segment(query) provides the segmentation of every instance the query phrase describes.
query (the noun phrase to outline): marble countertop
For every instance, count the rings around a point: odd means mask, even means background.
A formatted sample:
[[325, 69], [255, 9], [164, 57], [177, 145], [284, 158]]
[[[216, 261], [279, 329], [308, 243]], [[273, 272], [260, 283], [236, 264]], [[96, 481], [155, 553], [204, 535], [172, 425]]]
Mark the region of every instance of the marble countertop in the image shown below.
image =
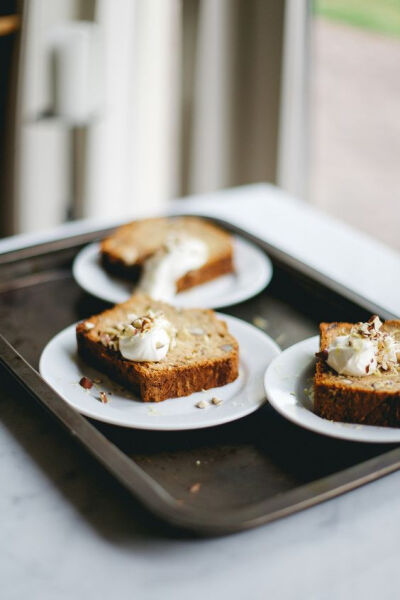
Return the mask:
[[[397, 492], [400, 488], [400, 473], [395, 473], [328, 502], [252, 531], [214, 539], [199, 539], [172, 532], [143, 512], [113, 480], [35, 404], [21, 396], [10, 381], [5, 379], [0, 394], [0, 470], [2, 483], [0, 498], [0, 598], [6, 600], [31, 598], [43, 600], [122, 598], [192, 600], [203, 598], [261, 599], [270, 598], [344, 599], [395, 598], [398, 593], [398, 552], [400, 532], [400, 504], [397, 500]], [[382, 247], [382, 251], [400, 264], [398, 253]], [[269, 186], [264, 186], [265, 195], [274, 193]], [[225, 211], [233, 210], [228, 197]], [[369, 247], [372, 255], [376, 249], [372, 241]], [[0, 245], [5, 252], [7, 246], [3, 241]], [[326, 218], [328, 229], [332, 222]]]

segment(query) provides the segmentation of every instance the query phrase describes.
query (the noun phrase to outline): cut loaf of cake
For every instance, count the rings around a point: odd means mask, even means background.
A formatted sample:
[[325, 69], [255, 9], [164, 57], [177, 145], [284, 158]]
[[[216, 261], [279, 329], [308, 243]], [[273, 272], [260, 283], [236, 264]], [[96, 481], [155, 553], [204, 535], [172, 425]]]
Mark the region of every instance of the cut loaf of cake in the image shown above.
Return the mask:
[[201, 240], [206, 245], [208, 252], [207, 261], [200, 267], [192, 270], [180, 277], [176, 282], [177, 293], [234, 271], [232, 236], [220, 228], [203, 219], [195, 217], [171, 217], [146, 219], [129, 223], [120, 227], [101, 243], [101, 256], [103, 267], [111, 273], [134, 281], [138, 279], [143, 263], [165, 244], [169, 235], [184, 235]]
[[[336, 421], [395, 427], [400, 427], [400, 366], [397, 361], [389, 365], [381, 361], [371, 374], [367, 365], [365, 376], [353, 376], [338, 373], [327, 364], [328, 348], [337, 337], [349, 335], [356, 325], [344, 322], [320, 323], [320, 350], [317, 361], [314, 382], [314, 412], [325, 419]], [[391, 320], [383, 323], [379, 331], [380, 336], [388, 334], [398, 343], [400, 342], [400, 320]], [[366, 332], [361, 334], [368, 338], [371, 325], [376, 317], [372, 317], [367, 324], [359, 324]], [[374, 336], [375, 331], [371, 329]]]
[[[136, 294], [128, 301], [78, 324], [76, 329], [78, 350], [83, 359], [127, 388], [137, 394], [146, 402], [158, 402], [168, 398], [191, 395], [191, 393], [224, 385], [235, 380], [238, 375], [239, 349], [236, 339], [229, 333], [226, 323], [218, 318], [212, 310], [192, 309], [179, 309], [162, 302], [156, 301], [145, 295]], [[145, 329], [137, 330], [142, 333], [158, 315], [167, 320], [176, 334], [176, 343], [159, 362], [137, 362], [125, 359], [121, 354], [119, 347], [119, 341], [127, 327], [131, 329], [141, 323]]]

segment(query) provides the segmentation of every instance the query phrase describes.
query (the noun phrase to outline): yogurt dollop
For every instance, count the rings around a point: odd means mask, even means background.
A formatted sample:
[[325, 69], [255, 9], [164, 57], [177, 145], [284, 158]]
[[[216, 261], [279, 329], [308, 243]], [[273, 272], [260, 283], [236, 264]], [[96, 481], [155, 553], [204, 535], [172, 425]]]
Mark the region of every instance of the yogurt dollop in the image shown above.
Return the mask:
[[153, 298], [158, 300], [169, 301], [174, 298], [176, 291], [176, 281], [186, 274], [190, 271], [201, 267], [206, 263], [208, 256], [208, 249], [205, 243], [200, 239], [182, 234], [169, 236], [164, 246], [144, 262], [142, 275], [138, 285], [137, 290], [147, 294]]
[[355, 335], [352, 334], [336, 337], [328, 348], [328, 356], [326, 361], [329, 366], [339, 373], [352, 376], [365, 376], [375, 371], [377, 367], [377, 360], [376, 356], [377, 346], [372, 340], [360, 338]]
[[156, 316], [145, 316], [137, 319], [123, 331], [119, 339], [119, 349], [122, 356], [126, 359], [131, 361], [140, 362], [149, 361], [154, 362], [158, 362], [165, 358], [170, 348], [174, 347], [176, 331], [168, 320], [161, 314]]

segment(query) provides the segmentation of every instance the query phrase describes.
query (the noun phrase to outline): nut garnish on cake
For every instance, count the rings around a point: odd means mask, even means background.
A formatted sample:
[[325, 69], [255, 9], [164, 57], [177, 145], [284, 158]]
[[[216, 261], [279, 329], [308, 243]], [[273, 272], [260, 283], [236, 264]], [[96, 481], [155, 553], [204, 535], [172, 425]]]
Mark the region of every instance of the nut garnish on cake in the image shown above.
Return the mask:
[[330, 420], [391, 426], [400, 426], [400, 326], [400, 322], [395, 320], [383, 322], [374, 314], [367, 322], [354, 324], [348, 323], [321, 323], [320, 328], [321, 339], [314, 383], [314, 411], [319, 415]]
[[116, 351], [118, 350], [123, 358], [138, 362], [143, 362], [147, 361], [158, 362], [165, 358], [169, 350], [175, 346], [176, 342], [176, 328], [166, 318], [162, 311], [155, 312], [149, 309], [144, 315], [140, 316], [130, 313], [127, 320], [106, 327], [100, 336], [100, 341], [104, 346]]

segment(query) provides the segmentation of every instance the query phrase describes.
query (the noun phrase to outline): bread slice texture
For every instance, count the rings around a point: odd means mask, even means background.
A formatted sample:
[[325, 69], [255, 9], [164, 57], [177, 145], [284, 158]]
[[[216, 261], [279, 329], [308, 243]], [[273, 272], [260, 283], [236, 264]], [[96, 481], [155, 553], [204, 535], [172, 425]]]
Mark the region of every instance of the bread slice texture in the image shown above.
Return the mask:
[[[340, 375], [330, 368], [323, 359], [317, 359], [314, 383], [314, 412], [325, 419], [336, 421], [395, 427], [400, 427], [400, 368], [359, 377]], [[320, 323], [320, 348], [321, 352], [325, 351], [334, 339], [340, 335], [348, 335], [355, 324], [344, 322]], [[396, 340], [400, 340], [400, 320], [391, 320], [383, 323], [381, 331], [391, 334]]]
[[[135, 294], [128, 301], [78, 324], [76, 329], [78, 352], [84, 360], [137, 395], [145, 402], [159, 402], [168, 398], [186, 396], [195, 392], [225, 385], [235, 380], [238, 376], [239, 358], [239, 348], [236, 339], [229, 333], [226, 323], [218, 318], [212, 310], [194, 309], [179, 309], [141, 294]], [[135, 362], [124, 359], [118, 350], [106, 346], [102, 341], [105, 331], [118, 324], [129, 322], [131, 313], [141, 316], [147, 314], [149, 310], [156, 312], [161, 311], [177, 330], [176, 344], [161, 362]]]
[[208, 246], [208, 261], [201, 267], [191, 271], [180, 278], [176, 283], [177, 292], [183, 291], [221, 276], [234, 271], [232, 236], [220, 228], [203, 219], [195, 217], [171, 217], [169, 218], [157, 218], [135, 221], [120, 227], [110, 236], [101, 242], [101, 258], [104, 268], [112, 274], [135, 281], [139, 278], [143, 262], [157, 251], [165, 242], [170, 232], [184, 233], [189, 236], [199, 238]]

